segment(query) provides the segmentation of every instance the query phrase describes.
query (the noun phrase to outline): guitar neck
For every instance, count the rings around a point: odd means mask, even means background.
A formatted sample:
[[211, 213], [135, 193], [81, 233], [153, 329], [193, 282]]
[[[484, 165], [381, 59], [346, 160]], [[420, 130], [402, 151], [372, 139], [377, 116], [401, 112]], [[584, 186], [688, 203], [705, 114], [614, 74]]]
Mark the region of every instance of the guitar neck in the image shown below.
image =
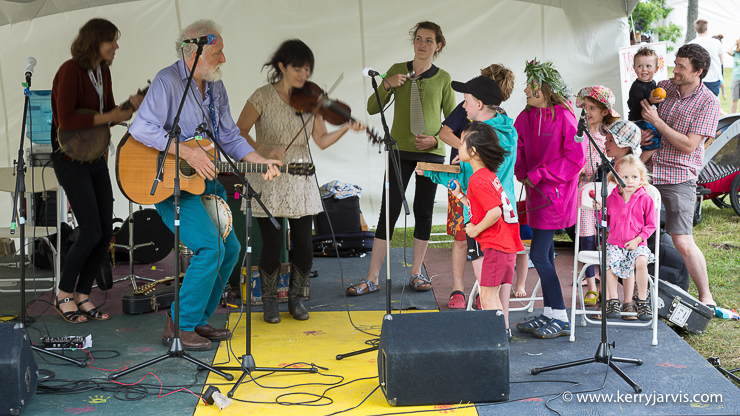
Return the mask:
[[[235, 163], [237, 170], [241, 173], [266, 173], [268, 170], [268, 164], [259, 163], [239, 162]], [[226, 162], [220, 161], [213, 161], [217, 169], [222, 172], [234, 172], [230, 165]], [[276, 166], [282, 174], [287, 172], [287, 166]]]

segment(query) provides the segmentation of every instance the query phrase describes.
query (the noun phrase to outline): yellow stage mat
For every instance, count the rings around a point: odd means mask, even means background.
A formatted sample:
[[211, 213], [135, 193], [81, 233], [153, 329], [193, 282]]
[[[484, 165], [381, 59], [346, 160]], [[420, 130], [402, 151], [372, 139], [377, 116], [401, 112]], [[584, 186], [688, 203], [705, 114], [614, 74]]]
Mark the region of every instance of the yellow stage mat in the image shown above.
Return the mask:
[[[207, 406], [201, 402], [196, 408], [194, 416], [258, 415], [327, 415], [357, 406], [378, 386], [376, 351], [336, 361], [335, 356], [340, 353], [346, 353], [366, 348], [365, 341], [371, 337], [353, 329], [346, 312], [312, 312], [309, 321], [296, 321], [286, 313], [281, 314], [282, 322], [276, 325], [264, 323], [261, 313], [252, 313], [252, 354], [258, 367], [280, 367], [297, 362], [313, 363], [330, 370], [319, 370], [323, 374], [344, 376], [344, 383], [360, 378], [373, 377], [329, 390], [325, 395], [334, 402], [325, 406], [315, 406], [331, 402], [326, 399], [318, 400], [313, 406], [293, 405], [280, 405], [275, 402], [278, 397], [287, 393], [311, 393], [317, 396], [298, 394], [280, 397], [281, 402], [299, 402], [316, 400], [330, 385], [295, 386], [307, 383], [336, 383], [338, 378], [306, 373], [285, 373], [269, 375], [256, 380], [262, 386], [279, 387], [296, 386], [283, 389], [260, 388], [248, 377], [236, 392], [234, 399], [272, 403], [259, 404], [234, 401], [232, 405], [222, 411], [215, 406]], [[477, 415], [476, 407], [463, 408], [453, 405], [402, 407], [391, 407], [379, 388], [357, 409], [341, 413], [341, 415], [376, 415], [409, 411], [430, 410], [420, 414], [453, 414], [457, 416]], [[354, 324], [371, 333], [379, 334], [384, 311], [351, 312]], [[233, 353], [240, 357], [245, 353], [245, 324], [243, 319], [236, 329], [232, 342]], [[217, 385], [224, 395], [234, 386], [212, 372], [206, 383]], [[228, 359], [226, 343], [222, 342], [213, 363], [222, 363]], [[234, 325], [240, 315], [231, 313], [230, 325]], [[251, 375], [255, 378], [268, 373], [256, 372]], [[424, 388], [425, 380], [420, 380], [417, 388]], [[232, 357], [230, 366], [239, 366]], [[241, 373], [233, 372], [237, 380]]]

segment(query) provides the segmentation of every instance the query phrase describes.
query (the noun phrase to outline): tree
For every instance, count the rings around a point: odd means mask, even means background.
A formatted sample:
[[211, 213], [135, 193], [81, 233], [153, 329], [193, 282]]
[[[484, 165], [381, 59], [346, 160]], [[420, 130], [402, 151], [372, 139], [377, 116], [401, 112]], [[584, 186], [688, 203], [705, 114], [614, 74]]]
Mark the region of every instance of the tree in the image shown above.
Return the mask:
[[[647, 32], [658, 35], [659, 39], [670, 43], [674, 43], [679, 39], [682, 28], [678, 25], [671, 23], [667, 25], [658, 25], [657, 22], [666, 19], [674, 9], [666, 6], [666, 0], [642, 0], [636, 6], [632, 14], [633, 19], [636, 31]], [[667, 50], [671, 51], [675, 48], [668, 45]], [[691, 26], [693, 29], [693, 20]]]
[[696, 31], [695, 33], [694, 23], [698, 18], [698, 0], [688, 0], [687, 26], [686, 36], [685, 39], [685, 43], [688, 43], [696, 37]]

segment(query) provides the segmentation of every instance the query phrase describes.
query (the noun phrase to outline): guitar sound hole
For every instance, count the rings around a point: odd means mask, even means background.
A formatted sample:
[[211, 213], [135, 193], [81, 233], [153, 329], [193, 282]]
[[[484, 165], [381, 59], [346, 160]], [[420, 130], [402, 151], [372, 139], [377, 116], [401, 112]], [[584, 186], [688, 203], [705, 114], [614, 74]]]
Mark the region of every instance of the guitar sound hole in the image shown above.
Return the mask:
[[179, 164], [181, 173], [184, 176], [191, 176], [195, 174], [196, 174], [196, 170], [189, 165], [186, 161], [181, 159]]

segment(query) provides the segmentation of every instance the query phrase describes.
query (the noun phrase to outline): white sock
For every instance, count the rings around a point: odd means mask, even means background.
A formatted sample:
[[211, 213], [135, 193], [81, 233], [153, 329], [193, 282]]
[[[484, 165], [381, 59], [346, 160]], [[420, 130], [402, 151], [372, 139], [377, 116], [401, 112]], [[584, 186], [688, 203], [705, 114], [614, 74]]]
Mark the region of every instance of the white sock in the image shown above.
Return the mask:
[[564, 309], [556, 309], [558, 310], [553, 310], [553, 316], [554, 318], [564, 322], [568, 322], [569, 321], [566, 310]]
[[550, 307], [544, 307], [543, 314], [544, 315], [548, 318], [550, 319], [553, 318], [553, 309]]

